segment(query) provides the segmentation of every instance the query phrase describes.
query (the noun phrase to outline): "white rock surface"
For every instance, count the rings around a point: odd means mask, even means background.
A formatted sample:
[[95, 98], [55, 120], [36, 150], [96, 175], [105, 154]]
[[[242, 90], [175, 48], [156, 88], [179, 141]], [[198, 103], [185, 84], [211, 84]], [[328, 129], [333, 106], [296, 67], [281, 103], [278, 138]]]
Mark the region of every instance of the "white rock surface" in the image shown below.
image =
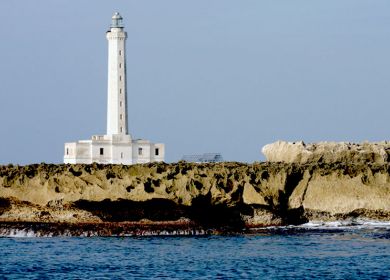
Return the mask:
[[390, 147], [390, 143], [386, 141], [374, 143], [366, 142], [360, 143], [338, 142], [322, 142], [306, 144], [302, 141], [296, 142], [277, 141], [273, 143], [265, 145], [262, 149], [262, 152], [265, 156], [267, 161], [274, 162], [301, 163], [300, 164], [319, 162], [327, 163], [342, 162], [368, 163], [368, 162], [381, 164], [389, 162]]

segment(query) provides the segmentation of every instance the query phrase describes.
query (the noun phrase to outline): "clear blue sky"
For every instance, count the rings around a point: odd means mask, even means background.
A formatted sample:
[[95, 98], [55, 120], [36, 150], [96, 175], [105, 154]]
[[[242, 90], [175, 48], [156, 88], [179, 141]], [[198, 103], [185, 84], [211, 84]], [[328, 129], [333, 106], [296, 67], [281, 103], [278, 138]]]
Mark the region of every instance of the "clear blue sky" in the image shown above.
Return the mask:
[[226, 160], [250, 162], [263, 159], [260, 150], [263, 145], [278, 140], [331, 141], [377, 141], [390, 139], [390, 0], [329, 0], [325, 1], [299, 0], [264, 1], [258, 0], [202, 0], [190, 1], [176, 0], [108, 1], [86, 0], [81, 1], [53, 0], [16, 1], [0, 1], [0, 121], [0, 164], [9, 163], [62, 162], [64, 142], [87, 139], [96, 134], [104, 134], [106, 129], [107, 45], [105, 37], [113, 12], [118, 11], [122, 14], [128, 35], [127, 48], [129, 115], [129, 128], [133, 137], [166, 143], [167, 162], [179, 160], [183, 154], [210, 152], [220, 152]]

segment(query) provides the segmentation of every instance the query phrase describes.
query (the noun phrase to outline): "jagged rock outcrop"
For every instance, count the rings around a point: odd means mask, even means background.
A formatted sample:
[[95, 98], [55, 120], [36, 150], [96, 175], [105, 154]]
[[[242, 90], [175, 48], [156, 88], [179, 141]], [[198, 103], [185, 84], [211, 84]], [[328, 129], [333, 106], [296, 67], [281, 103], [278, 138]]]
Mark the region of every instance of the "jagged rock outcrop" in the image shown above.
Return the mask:
[[385, 164], [390, 162], [390, 142], [381, 142], [375, 143], [365, 142], [360, 144], [345, 142], [322, 142], [306, 144], [303, 141], [295, 142], [278, 141], [274, 143], [265, 145], [262, 149], [262, 152], [265, 156], [267, 161], [272, 162], [280, 162], [306, 164], [307, 163], [333, 163], [337, 162], [354, 163], [368, 163]]
[[303, 164], [287, 163], [264, 163], [248, 164], [236, 163], [194, 164], [182, 162], [174, 164], [157, 163], [131, 166], [113, 165], [58, 165], [40, 164], [24, 166], [0, 166], [0, 222], [91, 223], [134, 223], [138, 224], [174, 223], [204, 229], [225, 227], [239, 229], [250, 227], [304, 223], [310, 220], [332, 220], [358, 217], [371, 219], [390, 220], [390, 165], [386, 163], [328, 163], [320, 161], [316, 163]]

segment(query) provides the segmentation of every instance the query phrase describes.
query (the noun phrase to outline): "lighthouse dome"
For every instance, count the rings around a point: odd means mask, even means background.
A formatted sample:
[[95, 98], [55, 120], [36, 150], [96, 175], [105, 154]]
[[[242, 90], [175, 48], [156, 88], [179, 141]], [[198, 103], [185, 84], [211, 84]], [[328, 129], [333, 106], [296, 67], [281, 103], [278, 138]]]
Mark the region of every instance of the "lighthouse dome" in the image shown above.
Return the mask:
[[123, 19], [119, 12], [115, 12], [113, 16], [112, 15], [112, 19]]

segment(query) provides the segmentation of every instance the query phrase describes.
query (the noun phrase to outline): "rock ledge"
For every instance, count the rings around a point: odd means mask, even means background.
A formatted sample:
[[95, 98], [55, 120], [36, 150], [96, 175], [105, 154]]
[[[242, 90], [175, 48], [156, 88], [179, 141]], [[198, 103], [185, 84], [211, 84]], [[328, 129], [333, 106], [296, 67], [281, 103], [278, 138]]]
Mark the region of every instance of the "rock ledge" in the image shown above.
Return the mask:
[[306, 144], [302, 141], [296, 142], [277, 141], [277, 142], [265, 145], [262, 149], [262, 152], [265, 156], [267, 161], [272, 162], [299, 163], [299, 164], [314, 163], [333, 163], [337, 162], [354, 163], [366, 163], [385, 164], [390, 161], [390, 142], [385, 141], [375, 143], [365, 142], [361, 143], [339, 142], [322, 142]]

